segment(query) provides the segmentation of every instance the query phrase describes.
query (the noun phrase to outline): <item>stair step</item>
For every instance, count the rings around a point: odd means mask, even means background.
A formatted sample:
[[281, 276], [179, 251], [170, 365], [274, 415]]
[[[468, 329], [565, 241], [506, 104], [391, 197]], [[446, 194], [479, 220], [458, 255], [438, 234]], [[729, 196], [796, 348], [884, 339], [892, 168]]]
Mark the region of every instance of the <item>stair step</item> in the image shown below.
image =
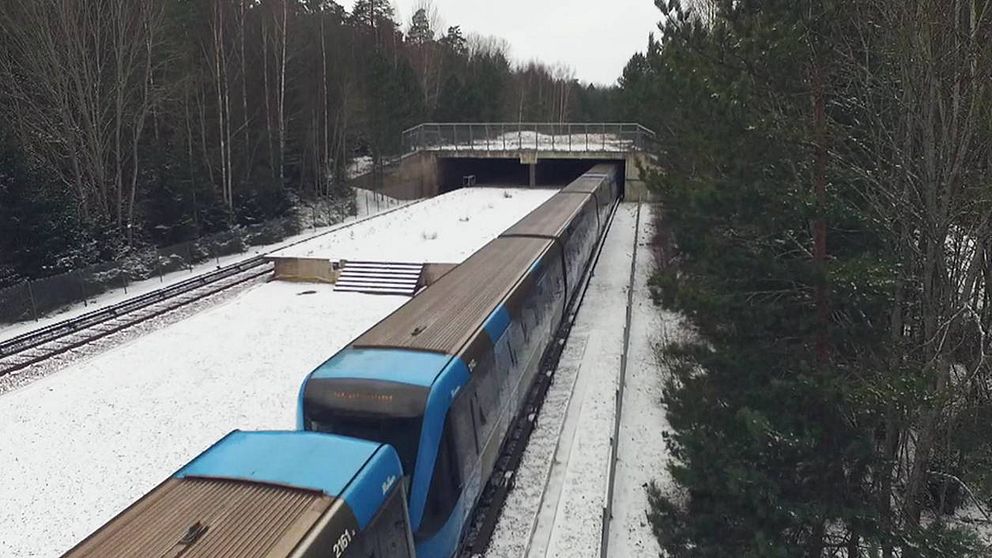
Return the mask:
[[404, 282], [386, 281], [359, 280], [349, 279], [340, 279], [335, 283], [339, 285], [364, 286], [388, 286], [396, 288], [414, 288], [419, 282], [415, 281]]
[[415, 292], [418, 285], [424, 264], [363, 261], [346, 261], [336, 282], [335, 291], [342, 292], [412, 296]]
[[361, 272], [345, 271], [340, 274], [344, 276], [369, 277], [388, 277], [406, 279], [412, 278], [415, 279], [419, 278], [420, 273], [405, 273], [401, 274], [389, 273], [381, 273]]
[[343, 286], [345, 287], [335, 288], [335, 292], [347, 292], [371, 294], [383, 294], [403, 296], [411, 296], [414, 292], [409, 289], [400, 290], [387, 288], [373, 287], [353, 287]]

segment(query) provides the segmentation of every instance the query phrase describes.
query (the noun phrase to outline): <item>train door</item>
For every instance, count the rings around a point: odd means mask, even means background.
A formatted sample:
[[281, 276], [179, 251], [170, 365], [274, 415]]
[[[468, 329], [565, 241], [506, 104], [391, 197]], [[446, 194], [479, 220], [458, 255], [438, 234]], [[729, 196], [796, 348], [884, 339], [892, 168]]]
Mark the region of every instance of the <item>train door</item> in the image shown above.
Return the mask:
[[391, 494], [387, 499], [378, 513], [351, 545], [342, 551], [334, 547], [331, 558], [414, 558], [413, 542], [402, 484], [397, 483]]

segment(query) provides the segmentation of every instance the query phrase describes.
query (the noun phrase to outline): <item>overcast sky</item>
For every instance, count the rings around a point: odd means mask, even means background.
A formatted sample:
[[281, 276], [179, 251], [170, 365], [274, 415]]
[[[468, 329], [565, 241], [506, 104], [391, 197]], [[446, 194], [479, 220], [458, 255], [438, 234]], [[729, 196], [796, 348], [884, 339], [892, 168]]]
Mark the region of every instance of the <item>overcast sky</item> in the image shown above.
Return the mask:
[[[498, 36], [510, 41], [512, 58], [517, 61], [539, 60], [550, 64], [564, 63], [573, 68], [580, 81], [612, 85], [620, 75], [625, 64], [633, 53], [645, 50], [649, 32], [656, 31], [661, 15], [652, 0], [433, 0], [443, 20], [444, 27], [460, 25], [465, 34], [475, 33]], [[392, 0], [404, 29], [408, 26], [410, 17], [423, 0]], [[355, 0], [345, 0], [343, 4], [350, 10]]]

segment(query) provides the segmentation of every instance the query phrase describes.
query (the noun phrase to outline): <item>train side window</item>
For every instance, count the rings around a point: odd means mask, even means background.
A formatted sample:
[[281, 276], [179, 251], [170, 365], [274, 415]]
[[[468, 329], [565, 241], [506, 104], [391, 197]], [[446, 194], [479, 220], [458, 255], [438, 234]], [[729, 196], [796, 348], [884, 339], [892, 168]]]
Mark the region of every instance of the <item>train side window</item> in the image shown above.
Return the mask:
[[461, 470], [463, 478], [468, 472], [463, 464], [474, 461], [478, 454], [479, 450], [475, 431], [472, 404], [472, 399], [467, 385], [455, 399], [450, 412], [451, 424], [453, 431], [455, 447], [458, 459], [462, 464]]
[[473, 374], [473, 379], [476, 384], [476, 403], [479, 407], [480, 419], [481, 419], [480, 446], [484, 446], [495, 424], [501, 398], [502, 383], [495, 370], [496, 363], [493, 350], [488, 350], [481, 358]]
[[478, 405], [477, 396], [473, 395], [470, 399], [470, 403], [473, 431], [473, 435], [477, 454], [481, 451], [479, 437], [480, 439], [480, 431], [481, 425], [479, 424], [478, 411]]
[[425, 507], [424, 516], [417, 534], [419, 539], [428, 538], [436, 534], [446, 522], [454, 509], [461, 492], [463, 483], [460, 472], [462, 468], [458, 461], [451, 424], [451, 414], [445, 422], [444, 431], [439, 448]]
[[508, 330], [498, 341], [493, 348], [495, 355], [496, 370], [504, 377], [503, 381], [505, 381], [505, 376], [509, 373], [513, 366], [513, 359], [510, 348], [510, 336]]

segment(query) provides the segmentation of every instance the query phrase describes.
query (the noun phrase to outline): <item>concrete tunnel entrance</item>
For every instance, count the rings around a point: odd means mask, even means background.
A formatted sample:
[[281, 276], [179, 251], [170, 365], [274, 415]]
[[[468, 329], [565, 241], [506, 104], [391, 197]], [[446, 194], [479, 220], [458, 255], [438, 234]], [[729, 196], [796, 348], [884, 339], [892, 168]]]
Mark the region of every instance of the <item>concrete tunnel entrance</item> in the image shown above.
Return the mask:
[[[474, 176], [477, 186], [507, 186], [528, 187], [531, 182], [531, 165], [522, 164], [519, 158], [438, 158], [437, 163], [440, 193], [446, 193], [463, 187], [466, 176]], [[574, 159], [540, 159], [534, 167], [536, 185], [540, 187], [562, 187], [573, 181], [599, 163], [611, 163], [619, 165], [623, 174], [624, 160]]]

